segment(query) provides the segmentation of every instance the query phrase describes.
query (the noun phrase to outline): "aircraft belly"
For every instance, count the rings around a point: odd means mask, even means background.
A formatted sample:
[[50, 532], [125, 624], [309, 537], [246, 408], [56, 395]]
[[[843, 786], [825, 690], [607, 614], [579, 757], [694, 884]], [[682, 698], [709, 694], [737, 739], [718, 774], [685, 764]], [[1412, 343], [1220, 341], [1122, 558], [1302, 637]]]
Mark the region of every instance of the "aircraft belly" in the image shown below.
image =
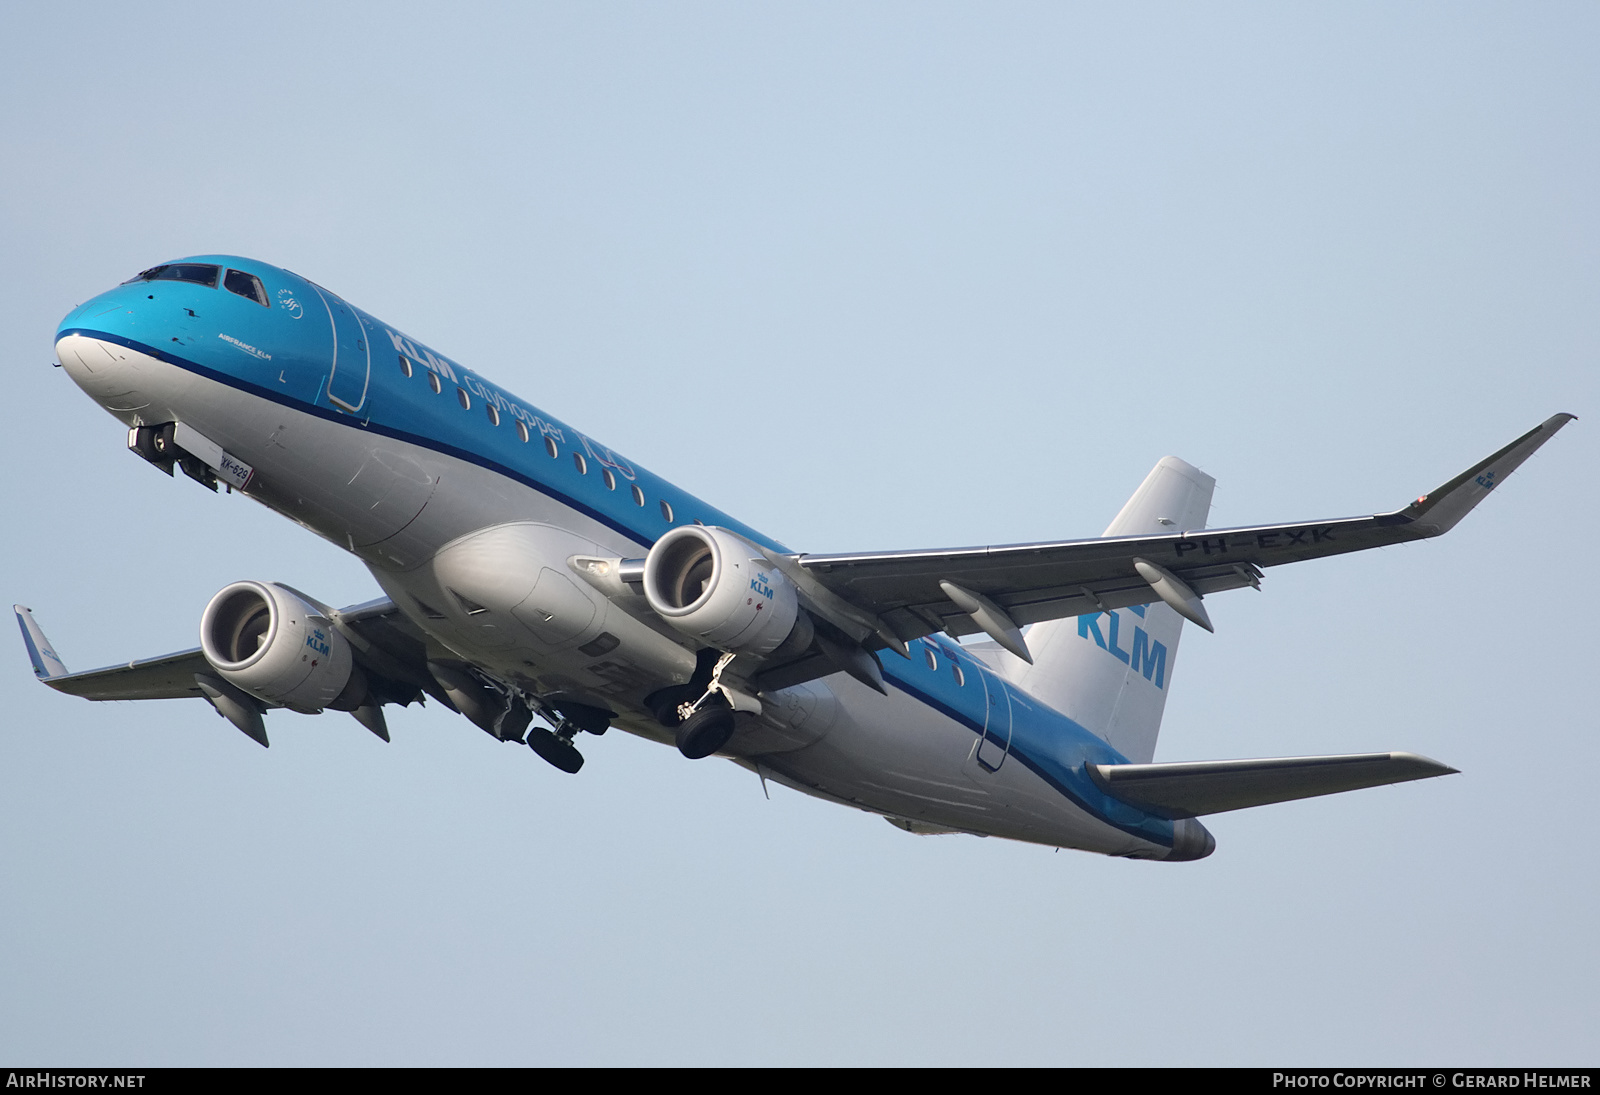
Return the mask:
[[695, 669], [693, 650], [637, 619], [591, 587], [572, 578], [565, 561], [573, 555], [593, 555], [604, 550], [596, 542], [559, 527], [535, 522], [517, 522], [479, 529], [444, 546], [422, 564], [402, 572], [372, 568], [387, 593], [439, 641], [469, 661], [489, 667], [539, 693], [576, 691], [635, 703], [662, 686], [686, 682]]
[[1165, 856], [1164, 848], [1125, 833], [1086, 812], [1022, 764], [1008, 763], [979, 783], [966, 772], [979, 738], [975, 731], [907, 693], [893, 689], [884, 697], [842, 674], [820, 681], [837, 692], [839, 711], [830, 730], [807, 748], [752, 757], [765, 769], [788, 778], [783, 782], [876, 812], [958, 830], [973, 831], [1025, 841], [1123, 855]]
[[809, 682], [761, 694], [763, 712], [758, 716], [740, 716], [739, 726], [725, 751], [740, 756], [767, 756], [805, 748], [812, 745], [833, 729], [840, 719], [840, 704], [828, 678]]

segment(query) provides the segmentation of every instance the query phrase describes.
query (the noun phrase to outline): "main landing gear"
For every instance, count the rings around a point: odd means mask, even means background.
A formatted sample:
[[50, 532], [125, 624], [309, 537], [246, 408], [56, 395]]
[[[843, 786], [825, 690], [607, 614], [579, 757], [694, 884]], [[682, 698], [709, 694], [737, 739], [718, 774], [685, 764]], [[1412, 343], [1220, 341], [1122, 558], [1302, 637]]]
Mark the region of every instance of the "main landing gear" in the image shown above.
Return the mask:
[[[573, 775], [580, 770], [585, 760], [572, 741], [579, 731], [604, 735], [616, 713], [557, 693], [540, 697], [497, 680], [462, 663], [430, 660], [427, 668], [452, 707], [498, 740], [528, 745], [534, 753], [558, 769]], [[553, 729], [531, 725], [535, 714]]]
[[526, 743], [539, 757], [563, 772], [575, 775], [581, 768], [585, 760], [571, 740], [578, 729], [563, 721], [554, 732], [537, 727], [531, 728], [527, 734]]
[[[553, 702], [535, 698], [528, 704], [554, 729], [526, 725], [525, 742], [536, 755], [559, 770], [575, 775], [584, 764], [584, 758], [572, 741], [579, 731], [601, 736], [608, 729], [613, 716], [611, 712], [584, 704], [559, 700]], [[502, 740], [516, 740], [502, 736]]]
[[701, 759], [717, 752], [730, 740], [735, 728], [735, 714], [719, 696], [685, 718], [676, 729], [675, 740], [680, 753], [690, 759]]
[[[697, 760], [716, 754], [729, 742], [736, 728], [736, 711], [760, 712], [760, 701], [721, 681], [723, 672], [734, 659], [734, 654], [721, 654], [712, 664], [703, 658], [694, 678], [688, 684], [664, 690], [646, 700], [662, 725], [674, 728], [676, 748], [688, 759]], [[715, 655], [715, 651], [702, 652]]]

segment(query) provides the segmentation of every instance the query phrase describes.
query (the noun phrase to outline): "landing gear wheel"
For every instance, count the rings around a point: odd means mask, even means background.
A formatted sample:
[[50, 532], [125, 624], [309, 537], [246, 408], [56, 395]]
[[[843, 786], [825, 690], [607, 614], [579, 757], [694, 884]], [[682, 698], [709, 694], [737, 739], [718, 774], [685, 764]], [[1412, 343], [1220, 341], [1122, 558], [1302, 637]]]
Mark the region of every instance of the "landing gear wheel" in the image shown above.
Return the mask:
[[527, 744], [541, 758], [558, 769], [569, 774], [576, 774], [584, 763], [584, 758], [569, 740], [535, 726], [527, 731]]
[[172, 423], [159, 426], [139, 426], [130, 433], [130, 448], [138, 455], [167, 474], [172, 476], [177, 457], [177, 451], [173, 435], [175, 427]]
[[735, 728], [735, 713], [728, 708], [717, 706], [706, 706], [697, 711], [682, 722], [676, 732], [676, 743], [679, 750], [685, 757], [693, 760], [710, 756], [722, 748], [732, 736]]

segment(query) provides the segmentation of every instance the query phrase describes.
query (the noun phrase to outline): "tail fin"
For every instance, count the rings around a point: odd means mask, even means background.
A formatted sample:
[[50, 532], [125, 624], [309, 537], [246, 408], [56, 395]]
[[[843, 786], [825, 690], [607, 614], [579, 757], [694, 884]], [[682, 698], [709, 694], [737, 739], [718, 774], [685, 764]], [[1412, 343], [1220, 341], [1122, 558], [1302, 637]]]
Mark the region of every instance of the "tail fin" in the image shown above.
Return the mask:
[[[1152, 760], [1184, 620], [1164, 603], [1035, 624], [1026, 640], [1035, 661], [1032, 666], [1008, 659], [1009, 675], [1019, 686], [1104, 739], [1134, 764]], [[1176, 457], [1167, 456], [1157, 464], [1105, 532], [1105, 536], [1165, 534], [1205, 527], [1216, 480]]]

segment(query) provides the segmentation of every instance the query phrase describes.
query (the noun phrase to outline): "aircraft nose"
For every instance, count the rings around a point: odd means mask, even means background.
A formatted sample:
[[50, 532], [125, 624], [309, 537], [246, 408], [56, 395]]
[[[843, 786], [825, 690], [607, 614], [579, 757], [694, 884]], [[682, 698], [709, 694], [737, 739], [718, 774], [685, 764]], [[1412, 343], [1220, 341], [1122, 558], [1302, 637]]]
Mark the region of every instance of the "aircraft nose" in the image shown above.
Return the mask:
[[1215, 850], [1216, 845], [1215, 838], [1197, 819], [1191, 817], [1177, 820], [1173, 824], [1174, 842], [1171, 854], [1167, 857], [1167, 861], [1190, 861], [1205, 858]]
[[54, 349], [62, 367], [79, 387], [95, 401], [113, 411], [131, 411], [140, 409], [147, 401], [140, 391], [140, 354], [119, 345], [79, 333], [60, 336]]

